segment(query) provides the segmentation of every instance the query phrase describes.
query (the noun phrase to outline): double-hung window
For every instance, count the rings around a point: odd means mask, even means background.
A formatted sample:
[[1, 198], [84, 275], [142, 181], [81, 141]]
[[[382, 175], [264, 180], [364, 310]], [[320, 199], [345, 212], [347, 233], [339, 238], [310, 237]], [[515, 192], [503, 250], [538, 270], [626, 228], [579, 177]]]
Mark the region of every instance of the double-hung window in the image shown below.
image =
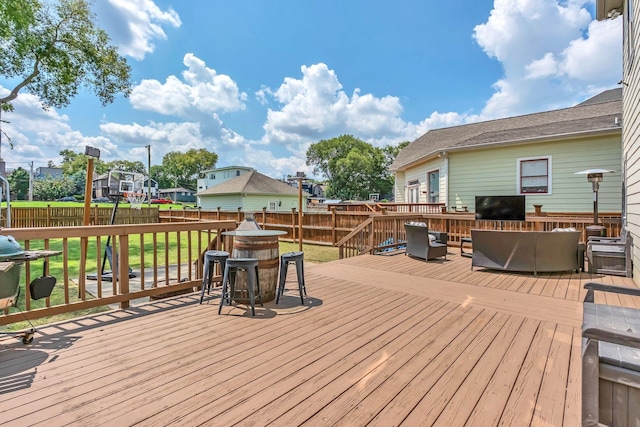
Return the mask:
[[518, 181], [518, 194], [551, 194], [551, 156], [517, 159]]

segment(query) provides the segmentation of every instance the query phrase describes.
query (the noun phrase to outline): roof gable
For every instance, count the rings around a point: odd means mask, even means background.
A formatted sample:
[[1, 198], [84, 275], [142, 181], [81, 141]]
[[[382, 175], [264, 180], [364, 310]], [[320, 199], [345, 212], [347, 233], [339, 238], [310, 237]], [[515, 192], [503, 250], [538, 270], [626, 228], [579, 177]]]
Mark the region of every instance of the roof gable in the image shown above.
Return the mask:
[[228, 180], [196, 194], [199, 196], [216, 195], [241, 193], [250, 194], [276, 194], [298, 196], [298, 189], [291, 186], [281, 181], [276, 180], [254, 170], [250, 172]]

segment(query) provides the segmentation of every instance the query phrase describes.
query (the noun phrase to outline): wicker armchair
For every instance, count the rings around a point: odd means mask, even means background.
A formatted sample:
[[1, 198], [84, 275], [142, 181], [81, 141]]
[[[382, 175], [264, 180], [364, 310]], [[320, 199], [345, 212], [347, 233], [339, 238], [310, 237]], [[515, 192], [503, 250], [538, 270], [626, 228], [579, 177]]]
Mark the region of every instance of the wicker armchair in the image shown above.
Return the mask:
[[404, 225], [407, 240], [405, 255], [423, 259], [426, 261], [432, 259], [443, 257], [446, 261], [447, 247], [446, 243], [430, 242], [428, 227], [420, 225], [413, 225], [408, 223]]

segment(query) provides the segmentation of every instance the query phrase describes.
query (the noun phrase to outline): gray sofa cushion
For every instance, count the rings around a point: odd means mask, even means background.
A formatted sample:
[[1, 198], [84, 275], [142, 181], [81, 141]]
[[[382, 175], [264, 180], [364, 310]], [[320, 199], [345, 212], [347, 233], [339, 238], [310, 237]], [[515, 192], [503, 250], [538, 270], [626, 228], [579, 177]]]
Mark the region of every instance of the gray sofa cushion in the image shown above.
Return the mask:
[[535, 249], [536, 237], [535, 233], [513, 231], [471, 230], [473, 250], [472, 261], [472, 267], [477, 266], [494, 269], [514, 271], [535, 271]]

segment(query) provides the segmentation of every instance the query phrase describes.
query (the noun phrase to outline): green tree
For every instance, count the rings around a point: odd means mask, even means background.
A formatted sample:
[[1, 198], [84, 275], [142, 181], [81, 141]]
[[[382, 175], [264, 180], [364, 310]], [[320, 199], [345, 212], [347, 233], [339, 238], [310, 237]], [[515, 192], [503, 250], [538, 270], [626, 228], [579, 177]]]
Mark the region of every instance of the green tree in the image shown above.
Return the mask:
[[146, 166], [140, 161], [118, 160], [113, 160], [115, 161], [107, 162], [106, 166], [110, 170], [118, 170], [132, 172], [137, 172], [142, 174], [147, 175]]
[[[169, 188], [173, 187], [176, 183], [180, 186], [192, 189], [196, 188], [198, 174], [203, 170], [215, 167], [218, 159], [218, 155], [205, 149], [191, 149], [184, 153], [178, 152], [170, 152], [164, 155], [162, 163], [163, 177], [171, 181]], [[154, 175], [154, 179], [157, 179]]]
[[54, 178], [48, 177], [41, 179], [35, 180], [33, 184], [33, 193], [35, 197], [41, 200], [55, 200], [55, 199], [75, 194], [75, 186], [72, 178], [67, 176]]
[[319, 173], [328, 178], [327, 196], [345, 199], [366, 200], [371, 193], [379, 193], [384, 197], [391, 196], [393, 188], [393, 177], [389, 170], [390, 165], [399, 151], [408, 144], [408, 141], [397, 146], [389, 146], [378, 148], [350, 135], [343, 135], [339, 137], [320, 141], [310, 146], [307, 152], [307, 165], [313, 166], [314, 173]]
[[0, 98], [0, 104], [4, 110], [11, 110], [11, 103], [23, 89], [39, 97], [45, 109], [51, 106], [58, 108], [66, 106], [82, 87], [93, 91], [103, 105], [113, 102], [116, 94], [121, 93], [128, 97], [131, 89], [130, 76], [130, 66], [111, 44], [107, 33], [96, 25], [96, 21], [87, 0], [1, 0], [0, 5], [0, 68], [0, 75], [16, 83], [8, 95]]
[[354, 150], [359, 151], [365, 151], [369, 149], [371, 145], [351, 135], [342, 135], [335, 138], [320, 141], [311, 145], [306, 153], [307, 159], [306, 164], [313, 167], [313, 172], [322, 175], [330, 180], [336, 168], [337, 161], [346, 157], [350, 151]]
[[86, 170], [79, 170], [70, 176], [71, 179], [74, 185], [74, 190], [73, 194], [84, 194], [86, 187]]
[[157, 182], [160, 189], [171, 188], [173, 187], [175, 182], [172, 178], [168, 177], [162, 165], [151, 165], [151, 178]]
[[[64, 149], [59, 152], [59, 154], [63, 159], [60, 166], [62, 169], [64, 175], [72, 176], [83, 170], [86, 174], [88, 156], [83, 153], [78, 153], [68, 149]], [[94, 169], [98, 175], [105, 173], [109, 170], [108, 164], [99, 159], [94, 159]]]
[[9, 182], [11, 191], [14, 192], [16, 199], [24, 200], [28, 194], [29, 186], [29, 172], [22, 167], [18, 167], [9, 175], [7, 179]]

